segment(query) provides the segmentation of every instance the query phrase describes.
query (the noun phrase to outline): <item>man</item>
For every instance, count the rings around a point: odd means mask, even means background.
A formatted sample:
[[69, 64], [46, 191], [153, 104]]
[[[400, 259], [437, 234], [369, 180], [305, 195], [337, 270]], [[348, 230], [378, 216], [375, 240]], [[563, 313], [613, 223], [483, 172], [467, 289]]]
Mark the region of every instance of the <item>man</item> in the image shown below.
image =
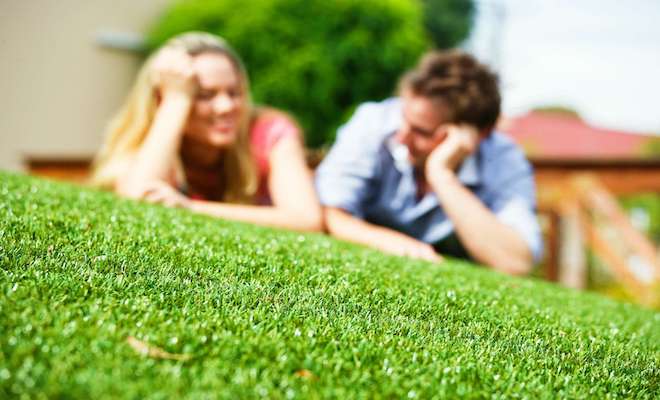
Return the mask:
[[508, 274], [526, 274], [540, 256], [542, 244], [535, 214], [535, 191], [532, 170], [522, 153], [510, 139], [492, 131], [500, 112], [500, 98], [496, 75], [468, 54], [455, 52], [433, 52], [425, 56], [416, 68], [402, 77], [399, 86], [400, 97], [361, 105], [350, 120], [339, 130], [336, 142], [317, 171], [316, 183], [329, 232], [339, 238], [373, 247], [389, 253], [436, 261], [442, 259], [438, 253], [468, 258]]

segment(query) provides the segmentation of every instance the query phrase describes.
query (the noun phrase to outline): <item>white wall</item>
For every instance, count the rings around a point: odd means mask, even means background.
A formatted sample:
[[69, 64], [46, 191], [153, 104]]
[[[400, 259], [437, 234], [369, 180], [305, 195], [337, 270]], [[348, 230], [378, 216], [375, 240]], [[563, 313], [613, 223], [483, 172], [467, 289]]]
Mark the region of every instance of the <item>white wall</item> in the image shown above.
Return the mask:
[[144, 33], [164, 8], [169, 0], [116, 0], [112, 1], [94, 0], [0, 0], [0, 169], [20, 169], [23, 156], [35, 156], [71, 158], [92, 156], [100, 144], [104, 125], [118, 108], [132, 83], [140, 63], [139, 57], [131, 52], [103, 48], [96, 41], [99, 31], [111, 31]]

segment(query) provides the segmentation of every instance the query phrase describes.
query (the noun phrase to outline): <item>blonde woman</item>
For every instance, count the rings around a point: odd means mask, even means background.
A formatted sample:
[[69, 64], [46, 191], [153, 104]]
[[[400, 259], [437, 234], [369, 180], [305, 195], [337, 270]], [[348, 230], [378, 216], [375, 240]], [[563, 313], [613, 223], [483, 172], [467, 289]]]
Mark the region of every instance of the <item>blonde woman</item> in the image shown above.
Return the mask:
[[321, 230], [321, 211], [314, 189], [312, 176], [305, 163], [301, 133], [296, 124], [282, 112], [266, 108], [256, 108], [251, 104], [247, 74], [240, 59], [221, 38], [205, 33], [190, 32], [174, 37], [146, 61], [128, 99], [108, 128], [105, 144], [97, 156], [92, 179], [94, 184], [114, 190], [121, 195], [228, 219], [303, 231]]

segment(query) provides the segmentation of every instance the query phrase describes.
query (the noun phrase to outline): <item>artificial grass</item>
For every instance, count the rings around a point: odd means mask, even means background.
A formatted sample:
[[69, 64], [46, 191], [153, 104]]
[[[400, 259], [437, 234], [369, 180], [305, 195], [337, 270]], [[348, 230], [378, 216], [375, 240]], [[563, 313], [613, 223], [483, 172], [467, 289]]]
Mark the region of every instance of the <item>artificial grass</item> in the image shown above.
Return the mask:
[[[348, 398], [518, 397], [533, 398], [656, 398], [660, 392], [660, 313], [530, 279], [511, 278], [455, 260], [439, 265], [388, 256], [316, 234], [306, 235], [217, 220], [187, 212], [118, 199], [114, 195], [0, 172], [0, 397], [99, 398], [312, 398], [325, 397]], [[191, 355], [187, 362], [141, 356], [126, 341], [131, 336], [172, 353]]]

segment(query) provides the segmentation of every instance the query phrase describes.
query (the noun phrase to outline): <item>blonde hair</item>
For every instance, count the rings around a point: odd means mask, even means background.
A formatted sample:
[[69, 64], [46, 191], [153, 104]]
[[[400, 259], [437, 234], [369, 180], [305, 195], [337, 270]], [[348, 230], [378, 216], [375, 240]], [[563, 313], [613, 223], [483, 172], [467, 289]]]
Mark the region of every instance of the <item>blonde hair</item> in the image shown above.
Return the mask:
[[[220, 178], [224, 185], [223, 201], [241, 203], [251, 202], [257, 189], [257, 177], [256, 166], [251, 154], [249, 132], [252, 119], [255, 114], [250, 97], [248, 76], [242, 62], [238, 56], [224, 40], [217, 36], [202, 32], [187, 32], [174, 37], [158, 50], [165, 48], [182, 49], [192, 56], [210, 52], [224, 55], [232, 62], [239, 77], [243, 102], [242, 108], [243, 112], [236, 141], [224, 154]], [[153, 54], [146, 61], [139, 72], [134, 85], [121, 109], [110, 122], [105, 133], [105, 142], [94, 160], [91, 183], [97, 187], [113, 188], [120, 173], [122, 163], [133, 155], [143, 143], [152, 124], [158, 107], [155, 88], [151, 78], [151, 67], [154, 58]]]

